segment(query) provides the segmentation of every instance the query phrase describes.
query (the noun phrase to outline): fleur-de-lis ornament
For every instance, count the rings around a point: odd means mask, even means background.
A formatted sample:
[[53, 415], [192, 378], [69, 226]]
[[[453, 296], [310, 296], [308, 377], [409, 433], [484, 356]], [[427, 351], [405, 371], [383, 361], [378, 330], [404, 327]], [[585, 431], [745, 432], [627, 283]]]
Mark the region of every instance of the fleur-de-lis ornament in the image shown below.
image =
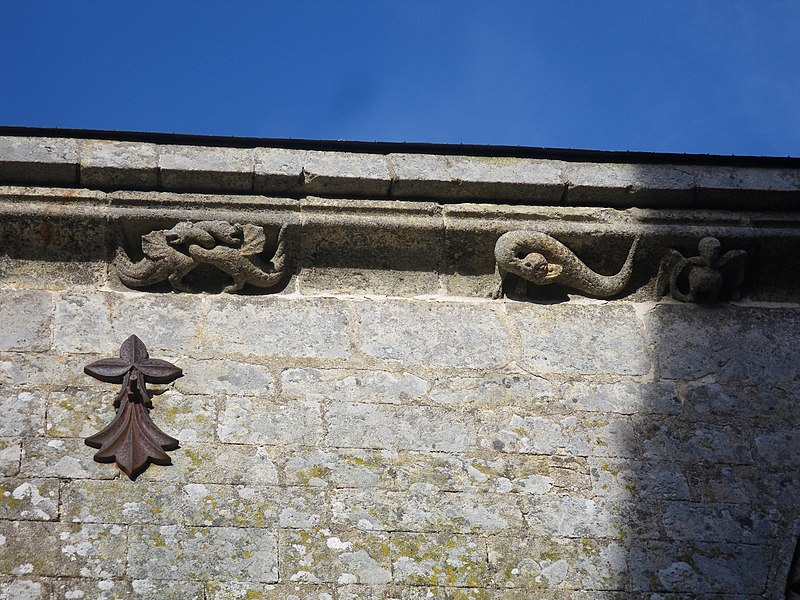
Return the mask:
[[104, 382], [121, 383], [121, 388], [114, 401], [114, 406], [118, 409], [115, 417], [108, 426], [99, 432], [85, 439], [86, 444], [99, 450], [94, 456], [94, 460], [103, 463], [116, 462], [120, 469], [133, 480], [146, 469], [149, 464], [170, 465], [171, 460], [164, 450], [176, 450], [180, 441], [161, 431], [150, 418], [149, 411], [152, 406], [152, 400], [146, 389], [146, 383], [169, 383], [182, 375], [181, 369], [164, 360], [150, 358], [144, 343], [136, 335], [131, 335], [120, 347], [120, 358], [105, 358], [83, 367], [85, 373]]

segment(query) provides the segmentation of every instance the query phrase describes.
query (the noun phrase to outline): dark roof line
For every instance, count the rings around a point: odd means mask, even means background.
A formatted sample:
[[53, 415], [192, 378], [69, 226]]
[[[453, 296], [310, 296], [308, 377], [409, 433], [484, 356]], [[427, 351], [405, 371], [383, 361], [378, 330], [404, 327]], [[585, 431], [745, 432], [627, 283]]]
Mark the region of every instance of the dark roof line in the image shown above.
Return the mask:
[[56, 137], [78, 139], [98, 139], [147, 143], [245, 148], [263, 147], [325, 151], [370, 153], [377, 154], [400, 153], [548, 159], [575, 162], [626, 163], [641, 164], [672, 164], [780, 168], [800, 168], [800, 157], [789, 157], [664, 153], [632, 151], [615, 151], [496, 145], [426, 143], [418, 142], [376, 142], [333, 140], [311, 140], [284, 138], [265, 138], [148, 132], [7, 126], [0, 126], [0, 135], [26, 137]]

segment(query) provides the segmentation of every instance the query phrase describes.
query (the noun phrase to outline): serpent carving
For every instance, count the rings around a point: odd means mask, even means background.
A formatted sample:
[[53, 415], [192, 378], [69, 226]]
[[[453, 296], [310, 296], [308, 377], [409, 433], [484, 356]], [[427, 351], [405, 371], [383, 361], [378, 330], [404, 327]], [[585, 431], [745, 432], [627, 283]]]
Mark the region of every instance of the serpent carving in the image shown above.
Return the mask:
[[182, 222], [167, 230], [157, 230], [142, 236], [142, 249], [145, 256], [141, 261], [134, 263], [120, 247], [117, 252], [115, 264], [120, 280], [129, 287], [141, 287], [151, 285], [167, 279], [176, 291], [194, 291], [182, 279], [200, 263], [212, 265], [230, 276], [233, 282], [224, 288], [223, 292], [235, 292], [241, 290], [246, 283], [261, 288], [272, 287], [280, 282], [284, 274], [285, 258], [285, 227], [279, 231], [277, 249], [271, 261], [267, 263], [257, 256], [263, 252], [266, 238], [263, 228], [252, 224], [232, 224], [222, 221], [203, 221], [199, 222]]
[[632, 271], [632, 264], [639, 240], [638, 235], [633, 241], [624, 264], [616, 275], [606, 276], [591, 270], [566, 246], [554, 238], [541, 232], [520, 230], [506, 233], [499, 238], [495, 247], [495, 256], [501, 279], [500, 284], [493, 295], [494, 299], [502, 297], [504, 281], [508, 273], [516, 275], [526, 281], [538, 285], [546, 285], [555, 283], [572, 288], [592, 297], [604, 298], [618, 295], [629, 282]]

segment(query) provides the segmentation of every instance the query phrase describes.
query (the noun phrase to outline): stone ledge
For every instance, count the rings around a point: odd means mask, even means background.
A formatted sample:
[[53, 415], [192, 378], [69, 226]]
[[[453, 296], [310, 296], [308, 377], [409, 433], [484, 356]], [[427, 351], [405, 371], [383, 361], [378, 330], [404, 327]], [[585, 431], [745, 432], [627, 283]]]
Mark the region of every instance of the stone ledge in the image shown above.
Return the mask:
[[241, 148], [162, 144], [94, 139], [0, 136], [0, 184], [77, 187], [102, 190], [150, 190], [207, 193], [282, 195], [298, 198], [310, 195], [365, 198], [400, 198], [449, 202], [474, 201], [551, 205], [671, 208], [680, 207], [770, 210], [797, 210], [800, 205], [800, 168], [770, 167], [736, 167], [680, 163], [678, 156], [673, 164], [572, 162], [564, 160], [436, 154], [340, 152], [263, 147]]
[[117, 247], [123, 246], [132, 258], [141, 252], [141, 236], [154, 230], [169, 228], [179, 221], [220, 220], [264, 226], [273, 241], [280, 225], [285, 225], [291, 276], [285, 292], [378, 294], [408, 296], [439, 294], [480, 297], [490, 295], [497, 285], [493, 247], [501, 234], [514, 230], [534, 230], [549, 234], [567, 245], [593, 270], [607, 274], [618, 271], [634, 237], [641, 239], [626, 300], [654, 300], [655, 278], [661, 260], [672, 247], [686, 256], [695, 256], [699, 239], [710, 235], [721, 239], [724, 249], [745, 249], [752, 258], [745, 283], [746, 298], [757, 301], [796, 302], [800, 297], [800, 276], [793, 258], [800, 254], [800, 213], [681, 209], [615, 209], [604, 207], [576, 207], [342, 199], [308, 197], [300, 199], [245, 195], [222, 195], [162, 192], [104, 192], [78, 189], [9, 187], [0, 187], [0, 239], [6, 255], [0, 258], [0, 276], [7, 285], [26, 287], [35, 281], [57, 290], [69, 285], [120, 285], [109, 266]]

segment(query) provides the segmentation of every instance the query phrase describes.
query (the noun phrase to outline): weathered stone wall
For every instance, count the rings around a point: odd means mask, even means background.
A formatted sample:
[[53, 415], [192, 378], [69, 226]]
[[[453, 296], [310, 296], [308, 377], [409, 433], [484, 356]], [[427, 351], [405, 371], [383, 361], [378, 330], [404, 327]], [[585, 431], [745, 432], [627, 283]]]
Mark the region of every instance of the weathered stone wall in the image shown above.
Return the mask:
[[[4, 289], [0, 295], [2, 424], [1, 554], [6, 593], [13, 597], [44, 597], [52, 589], [68, 598], [133, 597], [418, 598], [601, 598], [591, 590], [626, 590], [610, 598], [649, 597], [634, 592], [675, 592], [662, 597], [770, 597], [777, 597], [797, 532], [798, 463], [796, 340], [800, 338], [797, 307], [732, 305], [710, 308], [667, 303], [575, 302], [559, 305], [534, 305], [510, 301], [301, 296], [196, 296], [76, 289], [64, 291]], [[154, 420], [182, 441], [171, 467], [153, 466], [132, 483], [112, 465], [97, 464], [82, 440], [112, 419], [113, 388], [84, 376], [81, 365], [112, 354], [130, 332], [147, 341], [152, 354], [182, 366], [186, 375], [155, 397]]]
[[[0, 187], [0, 598], [395, 599], [651, 600], [781, 598], [800, 527], [799, 304], [796, 212], [676, 211], [465, 204], [180, 194], [182, 184], [248, 188], [266, 162], [242, 166], [252, 179], [219, 180], [221, 148], [200, 160], [135, 144], [114, 161], [102, 141], [73, 141], [83, 152], [42, 167], [52, 156], [35, 144], [0, 167], [0, 182], [76, 185], [121, 180], [123, 188], [174, 187], [168, 192], [100, 192], [83, 189]], [[290, 279], [276, 294], [195, 294], [125, 289], [109, 264], [118, 243], [134, 249], [144, 231], [204, 216], [291, 225], [288, 247], [294, 258]], [[115, 387], [84, 375], [83, 365], [115, 354], [131, 333], [143, 339], [152, 355], [182, 367], [185, 376], [168, 385], [154, 385], [153, 421], [182, 442], [170, 466], [152, 466], [132, 482], [113, 465], [95, 463], [83, 440], [112, 420]], [[629, 295], [609, 302], [580, 297], [551, 303], [485, 297], [495, 284], [491, 251], [499, 232], [530, 226], [558, 234], [605, 271], [617, 269], [633, 233], [645, 235]], [[704, 231], [737, 241], [751, 252], [745, 300], [706, 307], [654, 299], [649, 279], [664, 247], [693, 248]], [[494, 189], [476, 160], [408, 155], [389, 159], [407, 175], [389, 174], [386, 186], [414, 195], [464, 196], [442, 172], [468, 171], [481, 195]], [[671, 180], [633, 175], [635, 168], [564, 164], [576, 202], [604, 205], [631, 184], [641, 199], [663, 198]], [[319, 193], [364, 188], [364, 195], [385, 193], [348, 157], [302, 152], [299, 180]], [[796, 173], [760, 174], [751, 187], [761, 195], [781, 184], [780, 204], [795, 199]], [[747, 198], [748, 172], [736, 171], [737, 194], [724, 196], [727, 170], [707, 168], [702, 180], [719, 182], [714, 202]], [[545, 177], [528, 163], [518, 174], [511, 160], [507, 185]], [[292, 170], [285, 178], [263, 178], [270, 186], [298, 181]], [[331, 175], [302, 178], [327, 164]], [[659, 166], [679, 178], [683, 170]]]

